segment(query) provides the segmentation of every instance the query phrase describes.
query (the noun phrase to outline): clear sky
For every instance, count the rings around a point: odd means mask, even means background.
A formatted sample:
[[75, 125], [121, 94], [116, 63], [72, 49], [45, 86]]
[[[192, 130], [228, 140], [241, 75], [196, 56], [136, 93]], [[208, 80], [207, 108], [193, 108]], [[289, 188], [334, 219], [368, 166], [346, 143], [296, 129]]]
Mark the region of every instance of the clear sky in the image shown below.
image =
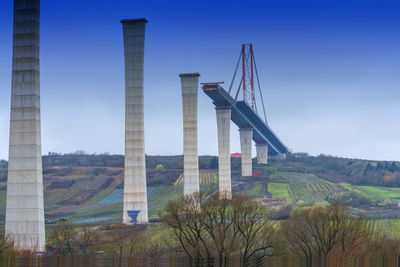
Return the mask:
[[[66, 153], [81, 150], [91, 153], [123, 153], [124, 135], [124, 76], [122, 30], [119, 19], [147, 17], [145, 60], [145, 119], [146, 153], [163, 155], [182, 154], [182, 114], [180, 85], [178, 73], [199, 72], [201, 82], [231, 80], [242, 42], [253, 44], [270, 126], [293, 152], [301, 151], [316, 155], [321, 153], [347, 157], [388, 160], [400, 160], [400, 4], [396, 1], [377, 0], [294, 1], [210, 1], [206, 0], [164, 1], [99, 0], [95, 1], [72, 0], [64, 1], [41, 0], [41, 108], [43, 153], [54, 152]], [[0, 5], [0, 158], [7, 159], [8, 147], [12, 44], [12, 0], [1, 0]], [[215, 112], [210, 99], [200, 90], [199, 95], [199, 154], [217, 154], [217, 138]], [[232, 124], [231, 152], [238, 152], [240, 147], [237, 127]]]

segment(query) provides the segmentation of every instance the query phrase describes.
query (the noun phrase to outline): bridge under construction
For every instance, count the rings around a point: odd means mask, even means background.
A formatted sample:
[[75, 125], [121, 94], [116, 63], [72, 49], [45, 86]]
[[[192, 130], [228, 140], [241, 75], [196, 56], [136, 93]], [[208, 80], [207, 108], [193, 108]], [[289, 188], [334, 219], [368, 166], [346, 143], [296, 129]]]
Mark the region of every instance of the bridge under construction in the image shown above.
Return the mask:
[[[268, 125], [266, 115], [252, 44], [243, 44], [232, 80], [228, 92], [220, 85], [224, 82], [202, 83], [202, 89], [213, 101], [216, 111], [218, 141], [219, 179], [219, 193], [221, 198], [232, 198], [231, 181], [230, 142], [230, 125], [232, 120], [238, 127], [240, 135], [241, 157], [242, 176], [252, 176], [252, 141], [256, 143], [257, 164], [267, 164], [269, 159], [284, 159], [289, 152], [289, 150]], [[198, 177], [197, 116], [198, 99], [197, 94], [199, 73], [180, 74], [182, 85], [182, 92], [184, 136], [184, 194], [189, 195], [199, 191]], [[238, 88], [234, 97], [230, 95], [237, 76], [239, 79]], [[264, 118], [258, 115], [257, 101], [262, 107]], [[258, 102], [255, 96], [256, 89], [255, 81], [257, 82], [260, 98]], [[241, 75], [236, 75], [241, 65]]]
[[[20, 250], [45, 251], [45, 235], [43, 189], [43, 176], [41, 150], [39, 44], [40, 0], [14, 0], [14, 18], [10, 132], [5, 230], [5, 234]], [[252, 141], [256, 143], [257, 159], [258, 164], [267, 164], [269, 158], [284, 159], [289, 150], [277, 136], [267, 123], [252, 45], [243, 45], [229, 91], [222, 88], [221, 83], [213, 83], [203, 84], [202, 90], [213, 100], [216, 110], [218, 139], [219, 177], [219, 198], [231, 198], [230, 127], [231, 120], [239, 127], [240, 135], [242, 170], [242, 176], [252, 176]], [[121, 21], [123, 31], [125, 70], [125, 157], [123, 215], [122, 221], [126, 224], [148, 222], [144, 122], [144, 56], [146, 19], [125, 19]], [[198, 135], [198, 109], [199, 73], [180, 73], [182, 91], [184, 162], [184, 195], [191, 195], [199, 192]], [[254, 77], [257, 78], [264, 118], [259, 117], [255, 94]], [[230, 95], [240, 63], [242, 67], [242, 73], [235, 98]], [[243, 98], [238, 100], [241, 91]]]
[[223, 87], [218, 84], [207, 84], [202, 87], [203, 91], [212, 99], [215, 106], [217, 107], [226, 107], [231, 108], [231, 119], [240, 129], [245, 128], [253, 128], [253, 134], [252, 139], [257, 145], [268, 144], [268, 158], [279, 158], [284, 159], [289, 150], [273, 131], [253, 109], [244, 101], [236, 101]]

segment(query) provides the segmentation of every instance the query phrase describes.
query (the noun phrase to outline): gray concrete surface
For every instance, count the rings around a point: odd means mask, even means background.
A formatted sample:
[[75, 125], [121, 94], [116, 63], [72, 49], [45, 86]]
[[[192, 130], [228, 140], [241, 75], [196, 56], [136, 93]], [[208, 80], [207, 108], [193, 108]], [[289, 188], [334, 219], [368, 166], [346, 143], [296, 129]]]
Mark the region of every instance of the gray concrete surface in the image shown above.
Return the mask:
[[257, 162], [257, 164], [267, 164], [268, 162], [268, 144], [256, 144]]
[[42, 169], [41, 147], [40, 92], [39, 47], [40, 0], [15, 0], [14, 5], [14, 22], [13, 45], [12, 73], [11, 106], [8, 173], [6, 207], [5, 232], [6, 236], [15, 242], [15, 246], [19, 249], [45, 251], [45, 236]]
[[128, 210], [139, 210], [140, 212], [137, 219], [137, 223], [148, 223], [147, 193], [146, 178], [145, 155], [144, 128], [144, 101], [143, 97], [144, 55], [145, 27], [147, 21], [144, 19], [135, 19], [133, 20], [122, 20], [124, 46], [125, 68], [125, 161], [124, 184], [123, 221], [126, 225], [131, 223], [131, 219], [128, 215]]
[[242, 172], [242, 176], [251, 176], [252, 174], [252, 141], [253, 129], [251, 128], [242, 128], [240, 129], [239, 130], [240, 134], [241, 154]]
[[180, 74], [182, 94], [183, 118], [183, 136], [184, 142], [183, 146], [184, 150], [184, 195], [190, 195], [200, 192], [199, 175], [198, 152], [198, 93], [199, 73], [188, 73], [186, 74]]
[[230, 150], [230, 131], [231, 111], [231, 107], [221, 106], [217, 106], [216, 109], [217, 124], [218, 138], [219, 174], [219, 198], [226, 198], [230, 199], [232, 197], [231, 184], [231, 173]]

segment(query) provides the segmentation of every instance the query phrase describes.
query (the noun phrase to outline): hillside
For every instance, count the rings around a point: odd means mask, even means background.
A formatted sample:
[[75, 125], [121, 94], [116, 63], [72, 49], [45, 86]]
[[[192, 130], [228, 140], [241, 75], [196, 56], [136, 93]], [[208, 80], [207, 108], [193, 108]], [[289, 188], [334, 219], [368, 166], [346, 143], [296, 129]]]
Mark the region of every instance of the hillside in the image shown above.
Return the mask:
[[[329, 181], [336, 183], [347, 183], [357, 185], [386, 186], [395, 186], [400, 187], [400, 162], [377, 161], [343, 158], [321, 155], [316, 157], [310, 156], [305, 153], [296, 153], [291, 155], [285, 161], [272, 161], [269, 164], [279, 171], [287, 171], [313, 174]], [[44, 173], [47, 174], [52, 171], [51, 168], [56, 166], [61, 167], [111, 167], [122, 168], [124, 163], [123, 155], [109, 155], [105, 154], [95, 155], [90, 155], [81, 153], [69, 154], [60, 154], [52, 153], [43, 157], [43, 163]], [[146, 166], [148, 171], [155, 170], [158, 164], [162, 164], [165, 170], [170, 171], [183, 169], [183, 158], [180, 154], [179, 156], [146, 156]], [[217, 168], [217, 162], [216, 157], [210, 156], [199, 156], [199, 168], [202, 170]], [[7, 173], [7, 162], [1, 159], [0, 164], [0, 181], [5, 181]], [[232, 168], [238, 175], [240, 168], [240, 159], [232, 158]], [[175, 177], [176, 173], [172, 173], [169, 175], [163, 175], [162, 179], [158, 181], [150, 178], [150, 182], [161, 183], [167, 183], [172, 181], [166, 181], [165, 178]], [[154, 176], [155, 172], [150, 172], [149, 175]]]
[[330, 181], [336, 183], [340, 182], [358, 185], [385, 186], [400, 186], [400, 163], [398, 162], [361, 160], [335, 157], [322, 155], [315, 157], [310, 156], [304, 153], [295, 153], [297, 154], [290, 155], [287, 160], [282, 162], [279, 166], [279, 170], [311, 173]]
[[[232, 158], [232, 183], [234, 192], [240, 192], [258, 199], [271, 208], [289, 207], [285, 213], [275, 215], [276, 218], [285, 217], [293, 205], [310, 205], [317, 202], [324, 203], [337, 199], [350, 203], [356, 212], [363, 212], [369, 216], [380, 217], [383, 225], [396, 234], [400, 226], [397, 219], [400, 212], [397, 207], [400, 197], [399, 162], [382, 162], [340, 158], [325, 156], [312, 157], [302, 153], [290, 155], [285, 161], [272, 161], [267, 165], [254, 165], [254, 169], [260, 176], [240, 177], [240, 159]], [[121, 222], [123, 189], [123, 156], [119, 155], [51, 154], [43, 157], [45, 213], [47, 224], [62, 218], [73, 224], [108, 223]], [[154, 219], [169, 200], [179, 197], [183, 194], [182, 156], [146, 156], [148, 185], [149, 216]], [[201, 189], [209, 194], [215, 193], [218, 187], [217, 158], [212, 156], [201, 156], [199, 160]], [[0, 161], [0, 220], [4, 222], [7, 162]]]

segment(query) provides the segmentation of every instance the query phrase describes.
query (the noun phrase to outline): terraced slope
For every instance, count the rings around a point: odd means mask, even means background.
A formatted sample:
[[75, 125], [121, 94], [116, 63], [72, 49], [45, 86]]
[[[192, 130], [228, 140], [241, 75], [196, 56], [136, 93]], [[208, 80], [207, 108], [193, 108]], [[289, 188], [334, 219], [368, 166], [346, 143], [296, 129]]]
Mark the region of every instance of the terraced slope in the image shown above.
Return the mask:
[[291, 203], [295, 203], [299, 201], [309, 201], [326, 203], [325, 199], [329, 196], [341, 191], [345, 190], [342, 186], [331, 183], [312, 174], [293, 172], [280, 172], [275, 169], [271, 179], [279, 182], [262, 183], [258, 182], [252, 184], [252, 188], [242, 192], [254, 198], [265, 198], [269, 197], [278, 198], [286, 198]]
[[292, 172], [287, 172], [279, 171], [278, 174], [283, 177], [284, 180], [291, 184], [329, 184], [330, 182], [320, 178], [313, 174], [306, 173]]
[[[199, 172], [200, 185], [207, 185], [218, 184], [218, 173], [216, 172], [210, 172], [203, 171]], [[174, 186], [183, 186], [184, 180], [183, 174], [182, 173], [174, 183]]]
[[[121, 221], [122, 213], [123, 183], [123, 167], [103, 167], [95, 164], [96, 167], [68, 166], [59, 166], [47, 167], [44, 176], [45, 217], [49, 220], [57, 220], [63, 218], [69, 222], [78, 224], [85, 223], [99, 224], [104, 223], [117, 223]], [[246, 194], [254, 198], [282, 198], [293, 204], [303, 201], [326, 203], [326, 198], [354, 190], [362, 191], [376, 203], [383, 205], [384, 200], [391, 200], [396, 203], [400, 202], [400, 188], [357, 186], [345, 184], [336, 184], [321, 178], [320, 174], [304, 173], [300, 171], [297, 165], [291, 168], [283, 167], [284, 163], [280, 162], [264, 165], [254, 166], [255, 170], [261, 171], [261, 177], [239, 177], [241, 170], [234, 166], [240, 166], [240, 162], [233, 161], [232, 169], [233, 177], [233, 189]], [[169, 200], [176, 199], [182, 195], [183, 176], [176, 178], [183, 170], [172, 168], [177, 160], [182, 161], [180, 157], [169, 157], [165, 160], [160, 156], [155, 164], [149, 164], [148, 175], [148, 192], [149, 218], [157, 217]], [[209, 162], [203, 164], [204, 168], [200, 173], [201, 190], [206, 191], [210, 194], [215, 193], [218, 188], [218, 176], [216, 170], [208, 170]], [[399, 234], [398, 227], [400, 216], [396, 217], [392, 214], [386, 212], [374, 221], [381, 220], [380, 224], [387, 225], [380, 227], [391, 234]], [[0, 221], [4, 221], [6, 184], [3, 180], [0, 184]], [[156, 169], [161, 164], [162, 168]], [[83, 161], [78, 164], [85, 164]]]
[[[123, 186], [122, 168], [110, 167], [101, 168], [93, 167], [56, 167], [47, 170], [44, 181], [45, 218], [50, 222], [64, 219], [71, 223], [78, 224], [87, 224], [120, 223], [122, 216]], [[149, 214], [150, 218], [158, 216], [158, 214], [165, 206], [169, 200], [176, 199], [182, 195], [182, 187], [172, 185], [148, 186], [147, 191], [148, 196]], [[217, 175], [213, 172], [202, 172], [201, 177], [202, 184], [200, 189], [211, 193], [216, 190]], [[0, 204], [2, 203], [0, 210], [0, 220], [4, 222], [5, 201], [6, 191], [6, 182], [0, 183]]]

